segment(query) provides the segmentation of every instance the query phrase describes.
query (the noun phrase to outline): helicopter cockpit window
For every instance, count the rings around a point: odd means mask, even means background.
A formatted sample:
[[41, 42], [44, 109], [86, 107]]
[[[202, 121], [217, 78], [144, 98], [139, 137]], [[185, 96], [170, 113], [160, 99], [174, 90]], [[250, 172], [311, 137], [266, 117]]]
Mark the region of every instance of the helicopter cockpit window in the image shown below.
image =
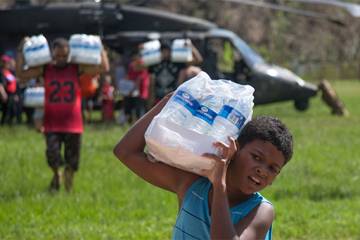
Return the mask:
[[254, 50], [245, 43], [244, 41], [237, 37], [238, 38], [234, 38], [234, 44], [236, 48], [240, 50], [240, 51], [246, 59], [248, 64], [253, 65], [257, 64], [261, 64], [265, 63], [264, 59]]
[[208, 43], [211, 50], [216, 57], [216, 61], [217, 77], [219, 78], [235, 80], [237, 73], [237, 63], [242, 61], [242, 59], [240, 54], [230, 41], [226, 39], [212, 38], [214, 39], [209, 39]]

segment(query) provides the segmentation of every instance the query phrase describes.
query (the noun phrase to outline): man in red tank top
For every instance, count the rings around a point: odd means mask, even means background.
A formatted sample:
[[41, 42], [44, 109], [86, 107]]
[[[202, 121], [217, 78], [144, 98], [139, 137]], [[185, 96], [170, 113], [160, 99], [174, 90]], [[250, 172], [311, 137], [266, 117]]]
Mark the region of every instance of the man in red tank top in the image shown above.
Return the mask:
[[[59, 190], [60, 186], [60, 175], [59, 168], [64, 165], [64, 169], [65, 191], [71, 191], [74, 173], [78, 170], [80, 153], [81, 139], [81, 135], [83, 131], [83, 123], [81, 109], [81, 92], [79, 78], [80, 74], [98, 74], [109, 70], [109, 65], [106, 52], [103, 50], [101, 58], [101, 65], [86, 65], [72, 64], [68, 63], [69, 48], [68, 41], [62, 38], [54, 39], [52, 47], [53, 62], [44, 66], [30, 68], [23, 70], [24, 58], [22, 52], [23, 41], [20, 45], [17, 60], [17, 75], [21, 80], [42, 77], [44, 78], [45, 95], [44, 116], [44, 131], [46, 139], [46, 151], [47, 161], [54, 174], [50, 184], [50, 190], [55, 191]], [[64, 144], [64, 159], [61, 155], [61, 145]]]

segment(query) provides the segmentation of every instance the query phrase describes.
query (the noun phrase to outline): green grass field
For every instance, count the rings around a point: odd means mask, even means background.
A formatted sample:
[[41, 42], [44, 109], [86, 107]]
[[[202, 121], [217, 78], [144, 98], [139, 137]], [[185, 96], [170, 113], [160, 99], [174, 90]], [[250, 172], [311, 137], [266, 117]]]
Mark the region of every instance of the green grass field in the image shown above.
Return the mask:
[[[44, 153], [45, 143], [42, 135], [24, 126], [0, 129], [0, 239], [87, 239], [169, 239], [177, 212], [177, 201], [174, 195], [153, 187], [139, 179], [127, 170], [112, 154], [112, 149], [126, 129], [117, 126], [87, 125], [84, 134], [80, 170], [76, 176], [74, 192], [67, 195], [62, 188], [59, 194], [53, 195], [47, 193], [47, 188], [52, 174], [47, 166]], [[275, 206], [277, 215], [274, 225], [274, 239], [360, 239], [360, 121], [360, 81], [338, 81], [334, 86], [352, 115], [346, 118], [331, 115], [329, 110], [318, 97], [312, 100], [310, 109], [303, 113], [295, 111], [291, 102], [255, 107], [255, 115], [265, 114], [279, 116], [292, 130], [295, 140], [295, 155], [272, 186], [262, 192]]]

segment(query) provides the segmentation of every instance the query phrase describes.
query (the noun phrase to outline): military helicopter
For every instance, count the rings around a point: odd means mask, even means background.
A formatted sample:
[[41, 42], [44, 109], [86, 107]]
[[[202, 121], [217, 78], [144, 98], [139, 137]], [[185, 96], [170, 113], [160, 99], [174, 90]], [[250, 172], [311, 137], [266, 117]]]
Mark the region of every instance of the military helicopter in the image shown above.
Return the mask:
[[[49, 3], [40, 6], [26, 5], [16, 6], [10, 9], [0, 10], [0, 50], [15, 49], [21, 38], [27, 35], [43, 34], [50, 40], [58, 36], [67, 37], [75, 33], [98, 34], [102, 37], [104, 44], [115, 51], [126, 55], [130, 49], [145, 41], [153, 39], [165, 39], [170, 40], [183, 37], [190, 38], [203, 55], [204, 61], [201, 67], [213, 78], [225, 78], [239, 83], [252, 85], [255, 89], [255, 104], [263, 104], [284, 101], [294, 101], [294, 105], [297, 110], [304, 111], [309, 107], [309, 99], [317, 95], [319, 90], [317, 85], [306, 82], [289, 70], [278, 66], [269, 64], [244, 41], [234, 33], [228, 30], [220, 28], [214, 23], [200, 19], [143, 7], [122, 5], [114, 3], [100, 3], [93, 2], [89, 3]], [[231, 71], [220, 69], [218, 59], [224, 50], [224, 46], [230, 47], [233, 55], [236, 56]]]

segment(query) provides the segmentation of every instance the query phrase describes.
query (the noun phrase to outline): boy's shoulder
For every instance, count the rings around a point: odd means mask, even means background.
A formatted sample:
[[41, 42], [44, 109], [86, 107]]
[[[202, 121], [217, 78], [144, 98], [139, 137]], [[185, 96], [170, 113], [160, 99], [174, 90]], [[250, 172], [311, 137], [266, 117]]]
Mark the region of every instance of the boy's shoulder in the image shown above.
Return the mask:
[[258, 232], [258, 233], [266, 231], [271, 228], [272, 223], [275, 217], [275, 211], [273, 206], [269, 201], [264, 198], [262, 198], [260, 203], [247, 214], [243, 219], [236, 224], [236, 228], [239, 232], [240, 230], [245, 228], [249, 229], [250, 232]]
[[178, 192], [177, 194], [180, 201], [182, 202], [183, 198], [184, 199], [187, 192], [196, 181], [203, 179], [205, 179], [205, 178], [195, 174], [189, 173], [185, 179], [180, 187]]

